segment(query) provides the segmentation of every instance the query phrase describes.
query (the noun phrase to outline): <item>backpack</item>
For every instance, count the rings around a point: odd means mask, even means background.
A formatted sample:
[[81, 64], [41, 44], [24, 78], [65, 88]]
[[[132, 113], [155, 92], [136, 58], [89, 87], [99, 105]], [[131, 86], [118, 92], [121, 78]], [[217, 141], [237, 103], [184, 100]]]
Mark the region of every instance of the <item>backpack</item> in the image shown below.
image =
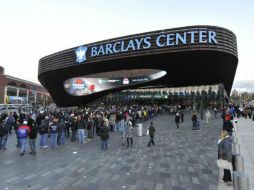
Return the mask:
[[35, 124], [32, 128], [31, 126], [31, 130], [29, 136], [31, 138], [36, 138], [37, 136], [37, 127]]
[[40, 130], [40, 132], [42, 132], [46, 131], [47, 125], [46, 127], [47, 123], [46, 122], [42, 122], [39, 128]]
[[8, 116], [6, 123], [6, 124], [10, 125], [14, 124], [15, 120], [13, 116]]
[[19, 128], [18, 131], [18, 138], [27, 138], [28, 134], [28, 133], [27, 129]]

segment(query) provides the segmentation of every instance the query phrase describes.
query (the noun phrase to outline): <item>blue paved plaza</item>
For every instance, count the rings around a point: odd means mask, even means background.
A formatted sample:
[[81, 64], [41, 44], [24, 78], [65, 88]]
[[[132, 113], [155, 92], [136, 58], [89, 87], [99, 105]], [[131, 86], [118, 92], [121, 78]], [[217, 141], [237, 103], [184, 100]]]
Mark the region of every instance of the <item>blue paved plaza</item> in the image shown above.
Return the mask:
[[[49, 148], [45, 149], [39, 149], [36, 156], [29, 155], [30, 150], [28, 146], [26, 153], [22, 158], [19, 154], [19, 150], [15, 146], [15, 137], [13, 134], [9, 136], [7, 150], [0, 152], [0, 162], [1, 170], [0, 177], [1, 181], [0, 185], [0, 189], [10, 190], [33, 189], [44, 190], [57, 189], [61, 190], [65, 189], [82, 190], [119, 190], [123, 189], [134, 190], [217, 190], [218, 182], [218, 169], [215, 161], [217, 158], [217, 141], [222, 124], [221, 119], [213, 120], [207, 125], [203, 125], [200, 131], [193, 131], [190, 120], [190, 114], [185, 117], [185, 122], [181, 124], [180, 129], [176, 129], [173, 116], [165, 115], [161, 115], [152, 119], [156, 127], [155, 146], [147, 147], [149, 138], [146, 136], [134, 138], [134, 147], [130, 148], [121, 146], [121, 138], [118, 132], [110, 132], [109, 150], [105, 151], [100, 150], [100, 141], [98, 137], [82, 145], [77, 144], [77, 142], [68, 142], [68, 144], [54, 149]], [[146, 122], [142, 125], [147, 128], [149, 122]]]

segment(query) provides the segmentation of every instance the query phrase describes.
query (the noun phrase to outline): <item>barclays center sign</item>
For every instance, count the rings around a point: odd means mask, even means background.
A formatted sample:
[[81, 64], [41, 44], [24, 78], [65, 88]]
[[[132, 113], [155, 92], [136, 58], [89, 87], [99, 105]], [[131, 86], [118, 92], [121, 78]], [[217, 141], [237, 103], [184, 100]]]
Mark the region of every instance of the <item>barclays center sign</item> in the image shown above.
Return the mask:
[[149, 49], [155, 46], [157, 48], [169, 47], [182, 45], [203, 44], [218, 44], [216, 37], [216, 32], [211, 30], [194, 30], [192, 31], [176, 32], [166, 33], [162, 33], [155, 35], [151, 35], [143, 36], [138, 38], [123, 40], [115, 41], [103, 44], [88, 46], [82, 46], [78, 47], [75, 51], [76, 57], [76, 62], [81, 63], [86, 61], [88, 56], [91, 59], [100, 56], [104, 56], [127, 52], [134, 51]]

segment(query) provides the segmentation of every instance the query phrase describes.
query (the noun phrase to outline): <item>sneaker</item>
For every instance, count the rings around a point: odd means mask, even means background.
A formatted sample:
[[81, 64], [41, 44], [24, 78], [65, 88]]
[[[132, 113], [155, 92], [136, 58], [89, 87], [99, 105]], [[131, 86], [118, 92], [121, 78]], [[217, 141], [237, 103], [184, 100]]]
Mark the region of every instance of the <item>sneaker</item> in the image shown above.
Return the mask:
[[49, 146], [46, 145], [41, 148], [47, 148]]
[[20, 153], [21, 156], [25, 155], [23, 154], [25, 153]]

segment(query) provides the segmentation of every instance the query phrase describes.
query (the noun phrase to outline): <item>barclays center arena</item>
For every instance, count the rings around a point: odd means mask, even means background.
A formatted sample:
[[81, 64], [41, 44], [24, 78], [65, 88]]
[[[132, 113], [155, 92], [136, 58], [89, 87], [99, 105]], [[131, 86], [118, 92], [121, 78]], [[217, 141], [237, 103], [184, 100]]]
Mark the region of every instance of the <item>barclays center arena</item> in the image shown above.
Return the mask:
[[38, 78], [41, 83], [48, 91], [56, 103], [59, 107], [78, 106], [99, 100], [109, 104], [148, 103], [160, 103], [190, 105], [219, 107], [218, 108], [224, 107], [231, 90], [238, 62], [236, 35], [229, 30], [221, 27], [203, 25], [201, 26], [191, 26], [154, 31], [115, 38], [83, 45], [72, 48], [46, 56], [40, 59], [39, 64], [39, 73]]

